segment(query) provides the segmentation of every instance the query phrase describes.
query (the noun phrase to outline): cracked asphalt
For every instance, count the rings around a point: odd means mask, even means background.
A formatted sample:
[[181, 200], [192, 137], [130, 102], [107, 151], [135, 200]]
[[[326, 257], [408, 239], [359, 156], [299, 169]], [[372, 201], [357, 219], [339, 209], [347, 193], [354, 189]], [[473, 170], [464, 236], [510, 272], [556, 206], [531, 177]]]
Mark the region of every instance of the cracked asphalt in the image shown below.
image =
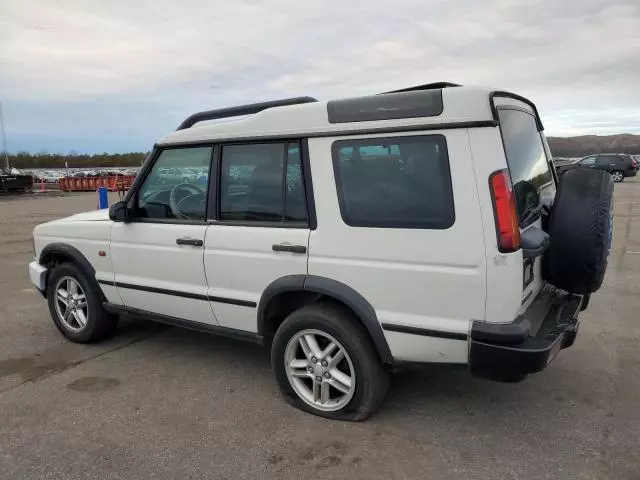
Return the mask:
[[472, 378], [463, 370], [433, 366], [409, 369], [394, 375], [386, 404], [370, 421], [357, 424], [333, 422], [299, 412], [282, 401], [270, 370], [268, 353], [257, 346], [126, 318], [115, 337], [99, 345], [75, 345], [65, 340], [54, 327], [44, 301], [31, 287], [26, 270], [31, 254], [31, 230], [40, 222], [95, 208], [95, 195], [0, 198], [0, 479], [297, 479], [301, 478], [398, 479], [640, 479], [640, 178], [616, 185], [614, 243], [604, 287], [593, 297], [589, 309], [583, 313], [580, 333], [574, 346], [560, 353], [549, 368], [519, 384], [501, 384]]

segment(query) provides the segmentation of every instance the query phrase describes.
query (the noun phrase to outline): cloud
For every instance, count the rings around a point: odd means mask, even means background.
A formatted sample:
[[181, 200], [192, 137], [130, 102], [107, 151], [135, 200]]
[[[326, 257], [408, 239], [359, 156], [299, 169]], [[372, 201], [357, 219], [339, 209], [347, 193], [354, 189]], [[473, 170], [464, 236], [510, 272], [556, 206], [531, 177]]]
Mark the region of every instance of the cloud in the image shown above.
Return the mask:
[[395, 5], [376, 0], [366, 2], [273, 0], [255, 1], [83, 0], [4, 0], [0, 5], [0, 97], [4, 106], [10, 150], [88, 150], [92, 151], [146, 149], [193, 111], [296, 95], [308, 95], [325, 98], [371, 93], [439, 80], [495, 86], [525, 95], [537, 102], [549, 134], [610, 133], [639, 132], [640, 89], [636, 86], [640, 71], [637, 54], [640, 50], [640, 6], [635, 1], [593, 0], [555, 2], [551, 0], [424, 1], [407, 0]]

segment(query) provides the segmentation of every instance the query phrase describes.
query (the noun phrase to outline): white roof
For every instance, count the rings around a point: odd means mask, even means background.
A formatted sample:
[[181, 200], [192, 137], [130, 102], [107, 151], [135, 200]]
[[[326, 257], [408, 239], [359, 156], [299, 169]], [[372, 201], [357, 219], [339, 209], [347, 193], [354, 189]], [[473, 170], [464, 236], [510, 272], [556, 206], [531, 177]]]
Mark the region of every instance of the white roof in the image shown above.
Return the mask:
[[[202, 122], [192, 127], [173, 132], [157, 143], [160, 145], [199, 142], [237, 138], [287, 136], [329, 135], [347, 130], [356, 135], [358, 130], [374, 130], [379, 128], [431, 126], [443, 124], [466, 122], [493, 121], [489, 97], [495, 89], [476, 87], [442, 88], [443, 112], [437, 116], [341, 123], [330, 123], [328, 118], [327, 101], [322, 101], [270, 108], [248, 116], [227, 118], [222, 120]], [[515, 103], [526, 106], [520, 102], [510, 99], [501, 99], [500, 103]]]

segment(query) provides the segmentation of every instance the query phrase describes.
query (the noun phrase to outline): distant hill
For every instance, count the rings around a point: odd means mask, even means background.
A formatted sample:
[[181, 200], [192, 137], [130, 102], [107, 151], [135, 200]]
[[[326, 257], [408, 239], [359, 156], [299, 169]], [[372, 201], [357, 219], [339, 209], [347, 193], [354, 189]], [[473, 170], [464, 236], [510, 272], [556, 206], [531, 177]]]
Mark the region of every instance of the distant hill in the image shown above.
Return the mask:
[[640, 135], [625, 134], [603, 136], [593, 135], [588, 135], [572, 137], [547, 137], [548, 142], [552, 153], [554, 157], [580, 157], [594, 153], [617, 153], [640, 154]]

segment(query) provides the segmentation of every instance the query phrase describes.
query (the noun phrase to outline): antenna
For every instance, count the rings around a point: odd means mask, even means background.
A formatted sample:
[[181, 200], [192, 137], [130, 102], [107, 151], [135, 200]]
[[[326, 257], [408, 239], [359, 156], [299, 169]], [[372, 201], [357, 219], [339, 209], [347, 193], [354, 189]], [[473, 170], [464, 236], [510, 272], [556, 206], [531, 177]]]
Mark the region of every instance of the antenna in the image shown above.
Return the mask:
[[4, 120], [2, 110], [2, 105], [0, 101], [0, 127], [2, 138], [2, 149], [4, 154], [5, 162], [5, 168], [8, 173], [10, 169], [8, 154], [6, 144], [6, 137], [4, 125]]

